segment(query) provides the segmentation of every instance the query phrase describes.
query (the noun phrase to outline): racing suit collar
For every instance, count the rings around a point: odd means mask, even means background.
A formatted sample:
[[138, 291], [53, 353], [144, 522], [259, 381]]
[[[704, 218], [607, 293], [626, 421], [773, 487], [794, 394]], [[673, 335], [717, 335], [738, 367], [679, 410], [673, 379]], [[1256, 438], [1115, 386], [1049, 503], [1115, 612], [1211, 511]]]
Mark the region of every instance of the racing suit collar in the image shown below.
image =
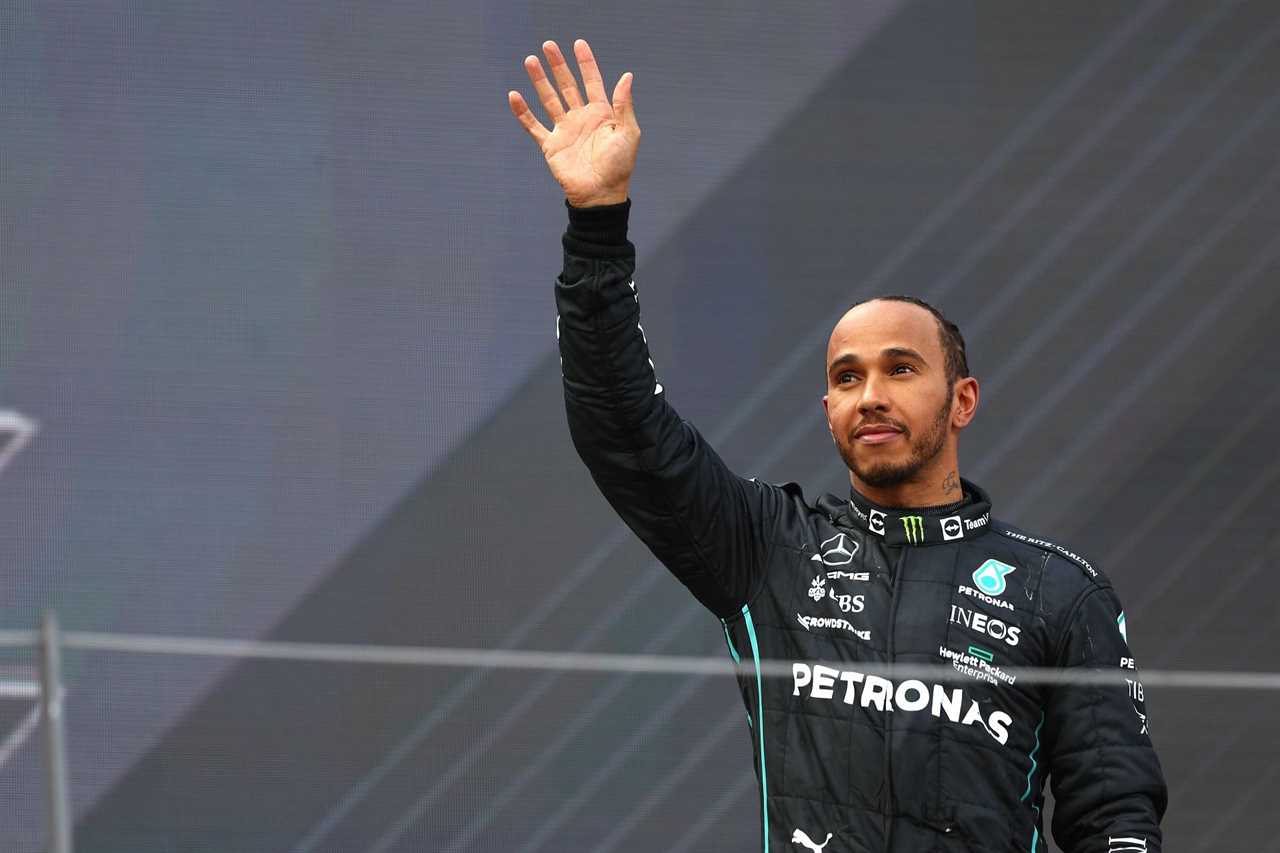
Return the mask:
[[961, 477], [961, 485], [967, 500], [960, 505], [922, 508], [893, 508], [880, 506], [870, 501], [851, 487], [849, 499], [841, 515], [848, 519], [850, 525], [867, 531], [882, 538], [889, 546], [939, 544], [972, 538], [986, 532], [990, 523], [990, 501], [986, 491]]

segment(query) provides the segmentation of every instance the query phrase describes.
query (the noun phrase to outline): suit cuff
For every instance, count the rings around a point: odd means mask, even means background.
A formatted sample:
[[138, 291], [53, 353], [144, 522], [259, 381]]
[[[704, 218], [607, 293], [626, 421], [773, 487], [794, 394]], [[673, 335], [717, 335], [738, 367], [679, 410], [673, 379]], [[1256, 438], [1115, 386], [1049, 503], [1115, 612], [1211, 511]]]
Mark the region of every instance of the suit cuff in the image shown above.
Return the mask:
[[627, 235], [631, 198], [621, 203], [578, 208], [565, 201], [568, 213], [569, 223], [562, 240], [565, 251], [580, 257], [593, 258], [608, 258], [635, 254], [635, 246], [627, 239]]

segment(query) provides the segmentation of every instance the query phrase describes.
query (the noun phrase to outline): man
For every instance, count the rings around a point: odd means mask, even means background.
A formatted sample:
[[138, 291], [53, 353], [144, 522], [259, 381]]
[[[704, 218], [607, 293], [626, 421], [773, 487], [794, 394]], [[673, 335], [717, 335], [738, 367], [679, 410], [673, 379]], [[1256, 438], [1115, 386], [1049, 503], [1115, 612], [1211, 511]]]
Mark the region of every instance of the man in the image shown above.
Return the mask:
[[[829, 341], [824, 407], [833, 442], [850, 472], [850, 498], [825, 495], [810, 503], [796, 484], [771, 485], [735, 476], [667, 402], [648, 355], [633, 279], [634, 247], [626, 238], [630, 183], [640, 136], [631, 98], [632, 74], [623, 74], [609, 100], [588, 44], [574, 44], [586, 100], [554, 41], [543, 44], [556, 87], [533, 55], [524, 64], [555, 129], [547, 132], [517, 92], [507, 94], [512, 111], [540, 146], [568, 206], [564, 269], [556, 286], [557, 324], [569, 424], [576, 447], [610, 504], [694, 595], [721, 619], [731, 655], [751, 666], [738, 681], [747, 709], [761, 798], [764, 851], [1033, 851], [1046, 849], [1041, 812], [1046, 778], [1055, 794], [1054, 839], [1069, 853], [1158, 853], [1167, 791], [1147, 731], [1145, 706], [1136, 670], [1109, 683], [1041, 684], [1008, 672], [1021, 667], [1075, 668], [1082, 672], [1135, 670], [1119, 601], [1105, 577], [1069, 550], [991, 519], [988, 495], [958, 474], [958, 437], [979, 406], [979, 386], [968, 370], [961, 332], [927, 304], [907, 297], [884, 297], [857, 304], [838, 321]], [[947, 678], [930, 681], [871, 673], [889, 663], [946, 667]], [[791, 661], [791, 679], [765, 678], [760, 661]]]

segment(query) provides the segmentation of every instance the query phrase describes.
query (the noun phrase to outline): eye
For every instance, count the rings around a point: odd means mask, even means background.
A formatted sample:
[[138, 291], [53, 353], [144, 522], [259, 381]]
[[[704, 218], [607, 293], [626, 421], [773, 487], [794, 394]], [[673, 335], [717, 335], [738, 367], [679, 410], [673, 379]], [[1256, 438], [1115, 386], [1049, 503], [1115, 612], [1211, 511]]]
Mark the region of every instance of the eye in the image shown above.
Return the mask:
[[837, 384], [842, 384], [853, 381], [856, 377], [856, 374], [851, 371], [843, 371], [836, 375]]
[[899, 364], [892, 368], [891, 374], [898, 374], [900, 371], [905, 370], [911, 372], [916, 372], [914, 367], [912, 365], [903, 363], [904, 364]]

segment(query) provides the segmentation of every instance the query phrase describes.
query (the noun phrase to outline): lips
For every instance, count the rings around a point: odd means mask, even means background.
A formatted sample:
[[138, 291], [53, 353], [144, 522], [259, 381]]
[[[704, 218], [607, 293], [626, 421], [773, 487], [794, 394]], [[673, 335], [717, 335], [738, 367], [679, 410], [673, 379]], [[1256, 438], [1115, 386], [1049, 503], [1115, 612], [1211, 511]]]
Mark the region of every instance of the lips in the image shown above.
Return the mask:
[[876, 423], [874, 424], [865, 424], [856, 430], [853, 437], [856, 441], [866, 444], [882, 444], [893, 440], [904, 432], [899, 428], [889, 424]]

